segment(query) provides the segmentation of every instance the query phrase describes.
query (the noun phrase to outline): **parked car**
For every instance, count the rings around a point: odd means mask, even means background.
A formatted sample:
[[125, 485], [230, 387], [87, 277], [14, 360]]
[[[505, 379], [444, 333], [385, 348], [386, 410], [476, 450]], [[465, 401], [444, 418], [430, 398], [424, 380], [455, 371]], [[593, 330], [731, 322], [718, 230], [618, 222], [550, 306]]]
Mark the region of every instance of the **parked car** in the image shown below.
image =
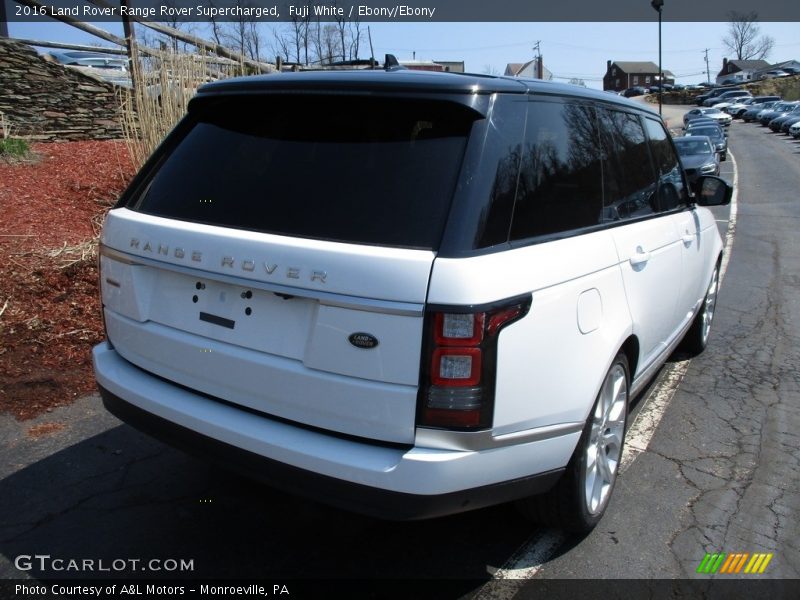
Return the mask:
[[727, 137], [728, 135], [728, 130], [722, 126], [716, 121], [712, 119], [702, 118], [698, 118], [689, 122], [684, 129], [684, 134], [690, 132], [699, 128], [714, 127], [720, 130], [720, 133]]
[[85, 51], [73, 51], [51, 51], [47, 53], [49, 57], [59, 63], [88, 75], [125, 87], [132, 87], [127, 58], [119, 55], [106, 53]]
[[798, 103], [794, 101], [787, 102], [783, 101], [775, 104], [771, 109], [759, 114], [759, 123], [763, 126], [768, 126], [771, 121], [792, 111]]
[[[734, 102], [733, 100], [731, 101], [719, 102], [714, 104], [714, 108], [716, 108], [719, 110], [728, 114], [730, 114], [727, 110], [728, 107], [732, 105]], [[736, 99], [737, 102], [740, 99]]]
[[790, 128], [796, 123], [800, 121], [800, 114], [794, 114], [793, 116], [787, 119], [782, 123], [780, 132], [788, 135], [792, 135], [791, 134]]
[[127, 60], [124, 56], [120, 55], [99, 52], [81, 51], [57, 51], [53, 50], [48, 52], [50, 56], [61, 64], [75, 66], [89, 66], [97, 68], [103, 68], [121, 70], [127, 70]]
[[705, 136], [710, 138], [716, 150], [719, 154], [721, 161], [725, 161], [727, 156], [727, 138], [722, 132], [719, 127], [709, 126], [705, 127], [697, 127], [689, 129], [686, 133], [684, 137], [691, 136]]
[[731, 91], [737, 90], [742, 91], [742, 88], [734, 87], [718, 87], [713, 89], [706, 93], [698, 95], [695, 101], [698, 106], [703, 106], [705, 101], [708, 99], [715, 98], [726, 92]]
[[760, 114], [769, 110], [778, 102], [776, 101], [768, 101], [761, 104], [752, 107], [747, 110], [742, 114], [742, 118], [744, 122], [757, 121]]
[[773, 132], [779, 132], [782, 126], [785, 121], [800, 113], [800, 103], [793, 106], [778, 116], [769, 121], [768, 126]]
[[800, 122], [797, 122], [790, 126], [789, 133], [794, 139], [796, 139], [800, 138]]
[[715, 97], [710, 97], [703, 101], [703, 106], [715, 106], [719, 104], [739, 99], [747, 98], [752, 96], [747, 90], [729, 90]]
[[676, 137], [674, 142], [688, 179], [691, 184], [699, 176], [708, 174], [719, 175], [720, 171], [720, 158], [711, 139], [702, 136]]
[[743, 118], [744, 113], [751, 108], [771, 102], [778, 101], [782, 99], [778, 96], [771, 95], [773, 96], [758, 96], [746, 99], [739, 104], [733, 104], [724, 109], [735, 118]]
[[732, 122], [732, 117], [715, 107], [710, 108], [700, 108], [692, 109], [686, 112], [683, 117], [684, 126], [692, 120], [700, 117], [709, 118], [717, 121], [720, 125], [727, 126]]
[[577, 532], [594, 528], [605, 511], [618, 474], [630, 401], [683, 339], [690, 353], [705, 348], [715, 310], [723, 247], [713, 213], [703, 207], [728, 203], [732, 189], [719, 177], [698, 177], [691, 193], [669, 133], [655, 110], [637, 103], [571, 84], [391, 69], [300, 73], [231, 79], [203, 86], [180, 121], [108, 214], [100, 241], [100, 280], [106, 340], [92, 351], [96, 376], [106, 408], [134, 426], [288, 490], [355, 511], [396, 518], [433, 517], [517, 499], [524, 514]]
[[742, 112], [751, 106], [753, 99], [755, 98], [752, 97], [728, 103], [722, 103], [725, 105], [717, 105], [716, 107], [731, 115], [735, 119], [741, 110]]
[[761, 79], [768, 79], [779, 78], [789, 76], [789, 73], [780, 69], [775, 69], [767, 72], [761, 75]]
[[627, 98], [644, 95], [648, 92], [644, 87], [635, 86], [622, 91], [621, 95]]
[[770, 122], [769, 126], [772, 131], [788, 134], [791, 126], [800, 119], [800, 105], [797, 105], [794, 110], [781, 117], [779, 117]]

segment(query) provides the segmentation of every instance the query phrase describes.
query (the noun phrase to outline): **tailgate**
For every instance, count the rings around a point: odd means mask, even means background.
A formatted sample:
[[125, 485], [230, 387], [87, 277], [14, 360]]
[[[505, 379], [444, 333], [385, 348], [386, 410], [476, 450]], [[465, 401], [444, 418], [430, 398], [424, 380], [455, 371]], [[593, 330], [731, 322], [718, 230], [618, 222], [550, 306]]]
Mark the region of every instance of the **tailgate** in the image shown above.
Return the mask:
[[109, 339], [121, 355], [145, 369], [187, 387], [279, 417], [347, 434], [399, 443], [413, 443], [425, 297], [434, 253], [427, 250], [412, 250], [297, 239], [255, 232], [237, 231], [234, 237], [226, 228], [176, 221], [123, 209], [111, 210], [104, 229], [101, 262], [101, 282]]

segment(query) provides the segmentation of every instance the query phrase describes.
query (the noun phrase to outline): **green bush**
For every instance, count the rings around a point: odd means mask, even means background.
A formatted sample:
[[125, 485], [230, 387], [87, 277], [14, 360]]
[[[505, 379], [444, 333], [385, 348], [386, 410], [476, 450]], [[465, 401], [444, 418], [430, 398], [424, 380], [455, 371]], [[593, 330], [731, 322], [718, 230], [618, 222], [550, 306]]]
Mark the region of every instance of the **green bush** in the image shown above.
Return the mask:
[[24, 140], [16, 138], [0, 138], [0, 156], [7, 157], [22, 158], [28, 155], [30, 149], [28, 143]]

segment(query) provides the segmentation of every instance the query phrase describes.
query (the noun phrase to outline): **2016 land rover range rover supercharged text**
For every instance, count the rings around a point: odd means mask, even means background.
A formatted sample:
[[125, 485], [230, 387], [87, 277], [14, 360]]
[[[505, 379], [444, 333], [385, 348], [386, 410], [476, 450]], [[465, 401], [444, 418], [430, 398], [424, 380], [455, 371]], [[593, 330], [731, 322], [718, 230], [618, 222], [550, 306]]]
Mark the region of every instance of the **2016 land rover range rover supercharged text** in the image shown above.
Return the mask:
[[722, 245], [711, 212], [697, 205], [728, 203], [732, 190], [719, 178], [700, 178], [691, 194], [669, 135], [655, 113], [631, 101], [570, 86], [515, 79], [388, 70], [291, 74], [229, 80], [205, 86], [191, 102], [187, 115], [155, 153], [108, 216], [101, 239], [101, 284], [107, 340], [93, 350], [97, 378], [107, 409], [136, 427], [288, 490], [357, 511], [397, 518], [431, 517], [517, 499], [527, 514], [577, 531], [592, 528], [604, 512], [615, 481], [624, 438], [628, 402], [681, 340], [695, 353], [705, 346], [714, 310]]

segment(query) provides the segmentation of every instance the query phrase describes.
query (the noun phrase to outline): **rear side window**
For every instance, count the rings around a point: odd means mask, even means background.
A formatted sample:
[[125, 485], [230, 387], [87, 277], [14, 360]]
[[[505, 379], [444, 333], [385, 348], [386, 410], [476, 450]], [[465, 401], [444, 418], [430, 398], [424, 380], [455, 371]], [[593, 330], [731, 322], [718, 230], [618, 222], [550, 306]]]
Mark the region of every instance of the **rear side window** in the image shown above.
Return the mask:
[[603, 177], [605, 193], [603, 203], [603, 221], [607, 222], [647, 216], [656, 212], [656, 197], [655, 174], [647, 144], [647, 138], [638, 116], [625, 112], [601, 109], [598, 113], [602, 142], [602, 151], [604, 158], [604, 167]]
[[302, 96], [264, 96], [246, 100], [233, 98], [195, 116], [195, 123], [171, 154], [164, 160], [132, 208], [148, 214], [201, 223], [286, 235], [355, 243], [434, 249], [439, 245], [475, 113], [455, 102], [320, 95]]
[[551, 235], [597, 225], [602, 206], [602, 194], [601, 159], [598, 151], [599, 140], [593, 108], [581, 104], [549, 102], [532, 102], [529, 107], [527, 124], [511, 232], [511, 240], [519, 240], [536, 236]]

